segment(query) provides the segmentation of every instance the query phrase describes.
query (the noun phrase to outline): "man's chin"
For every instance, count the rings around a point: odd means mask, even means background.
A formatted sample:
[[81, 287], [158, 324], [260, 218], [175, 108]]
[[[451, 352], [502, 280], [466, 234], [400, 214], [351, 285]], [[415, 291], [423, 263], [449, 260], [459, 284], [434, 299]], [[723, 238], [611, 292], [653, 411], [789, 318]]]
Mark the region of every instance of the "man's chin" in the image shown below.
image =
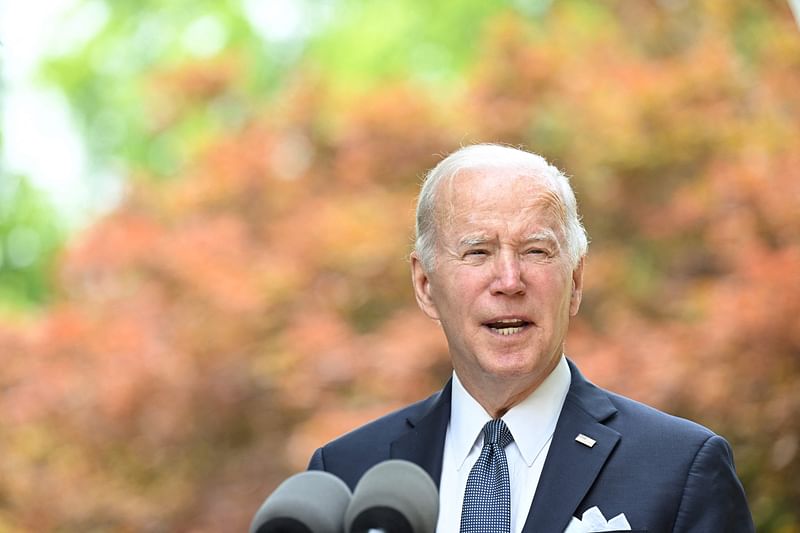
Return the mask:
[[485, 374], [494, 378], [503, 379], [515, 380], [534, 376], [537, 372], [537, 367], [528, 362], [518, 362], [511, 361], [502, 363], [495, 362], [482, 368]]
[[519, 355], [508, 354], [500, 357], [496, 357], [489, 361], [481, 365], [484, 373], [488, 376], [501, 380], [522, 380], [539, 381], [548, 375], [556, 365], [559, 358], [555, 357], [547, 361], [537, 360], [532, 360], [529, 354], [527, 357]]

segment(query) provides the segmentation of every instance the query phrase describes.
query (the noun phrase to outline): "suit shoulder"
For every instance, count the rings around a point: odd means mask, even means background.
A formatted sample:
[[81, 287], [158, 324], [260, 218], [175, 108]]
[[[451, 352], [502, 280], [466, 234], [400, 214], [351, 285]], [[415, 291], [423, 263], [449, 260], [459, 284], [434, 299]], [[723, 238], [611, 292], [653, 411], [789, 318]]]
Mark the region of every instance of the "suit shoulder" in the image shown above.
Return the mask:
[[711, 430], [695, 422], [666, 413], [648, 405], [597, 386], [582, 375], [575, 364], [569, 361], [572, 379], [566, 402], [572, 402], [574, 407], [580, 409], [596, 420], [619, 432], [623, 436], [639, 438], [643, 441], [650, 440], [655, 444], [660, 440], [676, 441], [676, 437], [686, 444], [691, 444], [696, 449], [706, 441], [716, 435]]
[[416, 421], [424, 417], [440, 400], [442, 395], [441, 390], [425, 399], [404, 407], [365, 424], [337, 438], [318, 449], [312, 458], [309, 467], [329, 471], [340, 477], [353, 488], [364, 472], [373, 465], [390, 458], [392, 443], [412, 429]]
[[354, 429], [344, 434], [325, 445], [326, 448], [348, 447], [365, 441], [371, 444], [383, 441], [390, 442], [396, 438], [403, 432], [408, 430], [413, 421], [421, 417], [438, 398], [442, 392], [437, 392], [429, 397], [391, 412]]
[[609, 426], [613, 427], [625, 435], [631, 432], [641, 434], [656, 439], [668, 438], [670, 440], [680, 439], [686, 443], [700, 446], [716, 434], [708, 428], [693, 421], [663, 412], [651, 406], [612, 392], [605, 391], [613, 405], [617, 408], [618, 412], [609, 422]]
[[692, 421], [671, 415], [629, 398], [589, 385], [582, 390], [582, 409], [597, 416], [595, 420], [617, 433], [616, 440], [601, 473], [581, 505], [584, 510], [596, 505], [608, 509], [612, 514], [625, 510], [631, 524], [658, 526], [657, 531], [753, 531], [745, 496], [735, 471], [732, 451], [726, 440], [709, 429]]
[[622, 476], [627, 467], [646, 454], [648, 471], [647, 486], [641, 486], [636, 489], [640, 502], [649, 499], [644, 495], [653, 494], [650, 500], [669, 507], [668, 515], [674, 516], [673, 531], [708, 531], [753, 532], [754, 528], [744, 490], [736, 473], [731, 447], [726, 440], [709, 429], [692, 421], [668, 414], [620, 395], [608, 393], [610, 401], [618, 408], [618, 414], [608, 422], [622, 435], [618, 455], [613, 460], [620, 467], [615, 470]]

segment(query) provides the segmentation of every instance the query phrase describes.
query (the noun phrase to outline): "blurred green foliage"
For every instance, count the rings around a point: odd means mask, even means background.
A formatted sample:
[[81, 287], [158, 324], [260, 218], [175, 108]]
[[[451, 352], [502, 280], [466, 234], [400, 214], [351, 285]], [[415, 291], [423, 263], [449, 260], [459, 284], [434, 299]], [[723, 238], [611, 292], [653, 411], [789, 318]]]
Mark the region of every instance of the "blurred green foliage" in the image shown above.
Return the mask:
[[[252, 99], [258, 101], [275, 89], [286, 66], [277, 61], [266, 43], [258, 36], [243, 9], [242, 2], [235, 0], [211, 1], [116, 1], [95, 0], [79, 3], [66, 22], [73, 30], [71, 39], [61, 48], [54, 47], [53, 54], [43, 65], [42, 76], [62, 91], [68, 100], [94, 159], [100, 165], [112, 163], [129, 171], [133, 178], [140, 173], [159, 178], [171, 178], [194, 155], [204, 139], [236, 126], [252, 111]], [[216, 57], [227, 50], [235, 50], [244, 76], [237, 77], [235, 86], [220, 99], [207, 102], [202, 106], [190, 106], [192, 95], [171, 94], [156, 103], [158, 86], [153, 84], [153, 78], [190, 59]], [[153, 114], [143, 112], [143, 106], [161, 105]], [[82, 29], [87, 33], [77, 38], [73, 33]]]
[[[513, 4], [507, 0], [488, 2], [477, 0], [429, 2], [413, 0], [363, 2], [359, 0], [343, 0], [336, 3], [336, 15], [323, 31], [309, 41], [306, 57], [324, 74], [327, 84], [333, 85], [333, 89], [348, 92], [361, 92], [388, 80], [415, 79], [441, 86], [458, 83], [460, 75], [479, 55], [484, 26], [492, 15], [507, 9]], [[540, 2], [529, 2], [532, 8]]]
[[64, 235], [58, 222], [55, 210], [48, 202], [45, 195], [34, 187], [23, 176], [5, 175], [0, 183], [0, 309], [12, 312], [16, 310], [35, 308], [51, 300], [54, 283], [54, 268], [56, 255], [63, 243]]
[[[433, 85], [445, 95], [459, 88], [462, 75], [480, 54], [484, 26], [493, 14], [523, 6], [518, 15], [532, 18], [546, 13], [549, 0], [525, 2], [476, 0], [432, 2], [414, 0], [365, 2], [361, 0], [300, 1], [291, 3], [234, 0], [216, 1], [124, 1], [96, 0], [79, 2], [65, 22], [69, 38], [55, 38], [51, 56], [43, 63], [42, 77], [65, 93], [96, 164], [126, 168], [132, 177], [171, 178], [194, 157], [210, 137], [237, 128], [265, 102], [272, 100], [280, 88], [293, 81], [299, 64], [329, 91], [351, 97], [391, 80], [414, 79]], [[195, 59], [211, 61], [222, 56], [237, 73], [224, 92], [198, 106], [192, 104], [192, 94], [163, 94], [157, 74]], [[142, 106], [155, 107], [155, 113], [142, 113]], [[206, 90], [213, 91], [214, 80], [206, 80]]]

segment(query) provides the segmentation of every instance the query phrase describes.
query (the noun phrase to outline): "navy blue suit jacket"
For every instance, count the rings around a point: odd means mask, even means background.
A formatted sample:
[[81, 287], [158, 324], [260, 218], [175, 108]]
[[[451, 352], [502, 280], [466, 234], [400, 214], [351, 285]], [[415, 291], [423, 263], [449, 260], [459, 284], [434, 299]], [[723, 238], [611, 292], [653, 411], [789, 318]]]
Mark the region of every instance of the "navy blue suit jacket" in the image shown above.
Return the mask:
[[[723, 438], [692, 422], [671, 416], [639, 403], [601, 389], [587, 381], [570, 361], [572, 382], [557, 424], [537, 489], [523, 531], [540, 533], [563, 532], [573, 516], [581, 517], [585, 510], [597, 505], [607, 519], [624, 512], [634, 531], [665, 532], [753, 532], [754, 528], [743, 490], [735, 472], [731, 448]], [[449, 382], [443, 390], [422, 401], [390, 414], [357, 429], [316, 450], [308, 468], [328, 471], [343, 479], [352, 490], [367, 469], [386, 459], [406, 459], [423, 467], [438, 485], [441, 474], [444, 440], [450, 414], [451, 387]], [[592, 448], [574, 440], [581, 433], [597, 441]]]

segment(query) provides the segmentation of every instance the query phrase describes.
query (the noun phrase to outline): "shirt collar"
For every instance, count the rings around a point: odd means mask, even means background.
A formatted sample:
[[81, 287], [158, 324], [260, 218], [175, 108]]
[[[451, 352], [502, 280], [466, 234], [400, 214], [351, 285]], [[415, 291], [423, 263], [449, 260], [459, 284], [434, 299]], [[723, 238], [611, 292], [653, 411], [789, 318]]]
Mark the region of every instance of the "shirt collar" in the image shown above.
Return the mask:
[[[511, 432], [523, 459], [528, 466], [532, 465], [537, 456], [553, 433], [571, 382], [571, 374], [565, 357], [562, 355], [561, 359], [549, 376], [526, 398], [507, 412], [502, 418]], [[453, 440], [456, 463], [460, 469], [474, 446], [483, 446], [482, 428], [491, 418], [481, 405], [466, 391], [454, 371], [453, 375], [450, 429]]]

